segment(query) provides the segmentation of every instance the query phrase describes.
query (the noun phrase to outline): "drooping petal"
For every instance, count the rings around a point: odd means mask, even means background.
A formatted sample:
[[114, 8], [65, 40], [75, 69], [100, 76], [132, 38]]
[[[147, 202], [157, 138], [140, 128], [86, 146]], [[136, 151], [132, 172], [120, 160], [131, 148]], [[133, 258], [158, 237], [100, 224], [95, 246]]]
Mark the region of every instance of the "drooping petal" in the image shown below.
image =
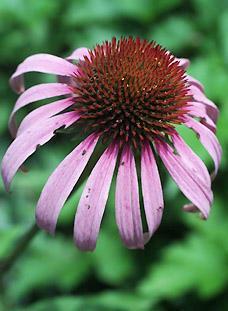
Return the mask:
[[188, 106], [187, 105], [188, 114], [194, 117], [197, 117], [201, 119], [203, 124], [215, 133], [216, 131], [216, 125], [208, 113], [206, 106], [199, 102], [190, 102]]
[[196, 176], [196, 180], [201, 180], [201, 181], [200, 185], [208, 199], [211, 204], [213, 199], [213, 194], [211, 190], [211, 179], [208, 171], [204, 163], [203, 162], [193, 151], [184, 141], [177, 132], [172, 135], [172, 138], [173, 144], [177, 152], [182, 159], [183, 163], [185, 163], [186, 167], [193, 172]]
[[204, 104], [206, 106], [207, 112], [211, 119], [216, 123], [218, 116], [219, 112], [217, 106], [210, 100], [209, 100], [199, 88], [191, 84], [189, 94], [192, 95], [194, 100]]
[[202, 124], [189, 117], [186, 117], [185, 124], [186, 126], [190, 128], [197, 133], [202, 144], [211, 156], [214, 162], [215, 168], [213, 175], [214, 178], [216, 175], [221, 161], [222, 151], [221, 147], [217, 138], [214, 133]]
[[[84, 56], [88, 56], [86, 57], [90, 58], [89, 52], [87, 48], [82, 47], [75, 50], [70, 56], [66, 57], [66, 61], [67, 60], [72, 63], [74, 62], [72, 61], [84, 60]], [[59, 75], [57, 78], [57, 80], [61, 83], [66, 83], [73, 86], [74, 82], [71, 77], [61, 76]]]
[[122, 153], [119, 166], [116, 183], [116, 219], [118, 228], [122, 239], [125, 245], [129, 248], [144, 248], [144, 241], [142, 223], [140, 211], [139, 197], [138, 188], [138, 182], [136, 169], [134, 157], [130, 147], [126, 145], [123, 150]]
[[190, 63], [190, 61], [188, 59], [184, 58], [176, 58], [177, 61], [179, 61], [179, 66], [183, 67], [184, 71], [185, 70], [189, 67]]
[[199, 210], [194, 204], [190, 203], [189, 204], [185, 204], [182, 208], [185, 212], [194, 213], [199, 212]]
[[96, 245], [97, 238], [99, 231], [102, 218], [107, 200], [112, 179], [115, 167], [117, 157], [118, 153], [118, 145], [112, 145], [107, 148], [95, 166], [89, 177], [83, 192], [77, 209], [74, 226], [74, 238], [75, 242], [79, 249], [88, 251], [94, 249]]
[[64, 204], [78, 180], [90, 158], [98, 141], [98, 137], [97, 137], [92, 134], [88, 137], [69, 154], [58, 166], [49, 178], [44, 188], [43, 189], [37, 205], [36, 212], [36, 221], [39, 227], [53, 234], [54, 233], [58, 217], [62, 208]]
[[66, 99], [64, 99], [45, 105], [40, 107], [34, 110], [25, 117], [22, 121], [19, 127], [17, 132], [17, 136], [21, 135], [23, 132], [27, 130], [32, 126], [41, 122], [45, 119], [49, 118], [71, 106], [74, 102], [71, 97]]
[[35, 151], [37, 147], [44, 144], [48, 141], [55, 135], [54, 131], [59, 128], [63, 126], [68, 127], [79, 119], [79, 116], [74, 112], [70, 112], [64, 114], [53, 117], [43, 121], [30, 128], [21, 135], [16, 138], [8, 148], [2, 161], [2, 174], [6, 189], [9, 190], [10, 184], [15, 174], [19, 168], [30, 155]]
[[11, 133], [13, 137], [15, 137], [16, 131], [16, 126], [14, 118], [18, 110], [27, 105], [33, 102], [44, 99], [53, 97], [58, 96], [69, 94], [72, 92], [69, 87], [65, 84], [57, 83], [45, 83], [47, 84], [42, 84], [34, 86], [25, 91], [17, 100], [9, 119], [9, 128]]
[[77, 49], [69, 56], [65, 58], [70, 61], [77, 60], [75, 61], [80, 60], [84, 60], [84, 56], [87, 56], [88, 58], [90, 57], [89, 52], [89, 50], [87, 48], [83, 47]]
[[199, 213], [200, 218], [204, 220], [208, 219], [200, 212], [200, 210], [192, 203], [188, 203], [190, 204], [185, 204], [182, 208], [183, 211], [189, 213]]
[[189, 75], [186, 75], [188, 83], [197, 87], [203, 92], [204, 92], [204, 87], [201, 82]]
[[53, 55], [45, 54], [36, 54], [29, 57], [24, 60], [17, 68], [15, 72], [11, 77], [10, 82], [12, 89], [19, 93], [24, 92], [24, 86], [22, 77], [24, 73], [35, 71], [37, 72], [48, 73], [57, 75], [70, 76], [74, 75], [77, 70], [76, 66], [65, 60], [59, 57]]
[[210, 202], [206, 194], [205, 194], [201, 179], [196, 176], [195, 170], [193, 170], [186, 165], [186, 161], [183, 161], [182, 156], [174, 154], [174, 150], [166, 143], [160, 140], [155, 140], [156, 149], [163, 162], [165, 166], [176, 183], [180, 189], [184, 194], [193, 204], [197, 206], [199, 210], [203, 213], [204, 217], [207, 218], [210, 210]]
[[148, 231], [147, 242], [160, 224], [162, 216], [164, 205], [162, 189], [160, 178], [156, 162], [151, 148], [149, 143], [145, 142], [142, 148], [141, 159], [141, 170], [142, 190], [144, 206], [147, 221], [149, 232]]

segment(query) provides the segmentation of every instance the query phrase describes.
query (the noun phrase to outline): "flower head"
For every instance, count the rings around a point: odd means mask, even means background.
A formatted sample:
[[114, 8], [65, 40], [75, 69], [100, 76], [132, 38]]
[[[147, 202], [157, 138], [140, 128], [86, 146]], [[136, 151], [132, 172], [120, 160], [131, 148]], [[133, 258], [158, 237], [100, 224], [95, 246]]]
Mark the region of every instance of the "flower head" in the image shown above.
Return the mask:
[[[160, 224], [164, 206], [162, 188], [154, 154], [160, 156], [166, 168], [182, 192], [192, 203], [183, 207], [187, 211], [199, 210], [204, 218], [208, 217], [213, 198], [211, 187], [211, 178], [203, 161], [195, 154], [178, 133], [176, 125], [181, 124], [193, 130], [214, 161], [215, 167], [213, 178], [217, 172], [221, 157], [221, 148], [215, 135], [218, 112], [216, 105], [205, 96], [203, 86], [185, 72], [190, 62], [186, 59], [178, 59], [158, 44], [137, 38], [122, 38], [118, 41], [114, 38], [109, 42], [105, 42], [91, 50], [84, 48], [77, 49], [72, 55], [65, 60], [55, 56], [46, 54], [33, 55], [20, 64], [11, 79], [11, 85], [20, 95], [10, 116], [9, 127], [12, 135], [15, 139], [6, 152], [2, 164], [2, 177], [8, 190], [14, 174], [29, 156], [36, 150], [37, 146], [43, 145], [55, 135], [57, 129], [71, 127], [78, 136], [83, 137], [82, 142], [62, 161], [49, 178], [40, 196], [36, 210], [36, 219], [39, 226], [49, 232], [54, 233], [58, 217], [63, 206], [87, 164], [97, 144], [103, 144], [106, 148], [93, 169], [84, 188], [76, 213], [74, 229], [74, 238], [77, 246], [83, 250], [94, 250], [111, 183], [116, 165], [118, 165], [116, 184], [116, 221], [123, 243], [130, 248], [142, 248]], [[59, 75], [59, 82], [36, 85], [24, 91], [23, 73], [35, 71]], [[23, 107], [36, 101], [62, 95], [60, 100], [42, 106], [34, 110], [25, 117], [17, 129], [15, 118], [16, 112]], [[140, 173], [144, 208], [149, 232], [143, 233], [143, 229], [140, 210], [138, 178], [135, 160], [135, 153], [140, 154], [141, 162]]]
[[182, 117], [186, 112], [186, 107], [188, 102], [191, 98], [188, 94], [188, 87], [184, 76], [185, 72], [183, 68], [178, 66], [179, 62], [174, 62], [175, 58], [168, 52], [153, 42], [142, 41], [138, 39], [134, 40], [130, 38], [117, 41], [115, 39], [95, 48], [84, 61], [78, 63], [78, 70], [79, 74], [73, 79], [75, 86], [73, 90], [77, 97], [77, 105], [76, 110], [80, 113], [82, 122], [85, 121], [85, 126], [105, 137], [113, 139], [117, 138], [121, 141], [126, 143], [128, 142], [137, 148], [143, 140], [148, 140], [152, 141], [154, 136], [164, 137], [165, 134], [169, 134], [173, 128], [173, 125], [182, 122]]

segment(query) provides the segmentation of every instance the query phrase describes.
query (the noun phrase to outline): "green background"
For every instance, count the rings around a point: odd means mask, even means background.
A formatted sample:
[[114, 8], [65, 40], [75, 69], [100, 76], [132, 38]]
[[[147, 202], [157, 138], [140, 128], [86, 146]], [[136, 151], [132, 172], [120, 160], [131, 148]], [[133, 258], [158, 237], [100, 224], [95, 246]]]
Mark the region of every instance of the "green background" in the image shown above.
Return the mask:
[[[228, 117], [228, 0], [193, 0], [189, 1], [171, 0], [58, 0], [0, 0], [0, 108], [1, 158], [10, 142], [10, 138], [7, 128], [7, 119], [17, 97], [9, 88], [8, 80], [18, 64], [29, 55], [42, 52], [54, 54], [63, 57], [69, 55], [76, 47], [85, 46], [91, 48], [96, 44], [113, 36], [132, 35], [156, 41], [172, 51], [177, 57], [187, 57], [192, 61], [188, 72], [204, 83], [207, 95], [219, 106], [221, 112], [218, 125], [218, 136], [223, 148], [223, 161], [218, 175], [213, 185], [215, 199], [209, 220], [205, 221], [200, 220], [198, 215], [186, 214], [180, 210], [182, 205], [187, 202], [163, 168], [161, 170], [165, 201], [165, 210], [161, 226], [143, 251], [128, 250], [122, 245], [115, 225], [113, 192], [110, 196], [98, 241], [96, 250], [92, 253], [81, 253], [75, 247], [72, 240], [73, 221], [76, 205], [84, 184], [81, 184], [65, 206], [59, 221], [56, 236], [52, 237], [40, 231], [10, 271], [1, 279], [0, 310], [128, 310], [228, 310], [228, 224], [227, 193], [228, 169], [227, 165], [228, 147], [227, 121]], [[13, 183], [12, 192], [7, 195], [0, 180], [0, 257], [4, 258], [15, 247], [18, 237], [29, 228], [34, 221], [34, 212], [36, 203], [46, 179], [56, 166], [73, 147], [74, 142], [60, 134], [52, 142], [41, 148], [27, 162], [29, 173], [18, 173]], [[202, 156], [209, 168], [213, 168], [212, 161], [204, 149], [185, 132], [186, 139], [191, 140], [194, 149]], [[28, 74], [27, 85], [52, 80], [44, 74]], [[30, 109], [24, 109], [23, 113], [27, 113]]]

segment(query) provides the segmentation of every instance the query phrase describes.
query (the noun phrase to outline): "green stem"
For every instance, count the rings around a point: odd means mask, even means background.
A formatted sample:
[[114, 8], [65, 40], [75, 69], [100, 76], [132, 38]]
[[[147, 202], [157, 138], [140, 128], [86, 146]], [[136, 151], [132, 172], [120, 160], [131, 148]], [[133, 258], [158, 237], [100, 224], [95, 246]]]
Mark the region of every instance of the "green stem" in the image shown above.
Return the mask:
[[38, 231], [39, 230], [36, 224], [34, 224], [29, 230], [24, 233], [24, 234], [19, 240], [16, 245], [16, 246], [8, 256], [0, 261], [0, 278], [2, 278], [11, 268], [17, 260], [23, 253], [25, 249], [26, 249], [30, 242], [34, 237]]

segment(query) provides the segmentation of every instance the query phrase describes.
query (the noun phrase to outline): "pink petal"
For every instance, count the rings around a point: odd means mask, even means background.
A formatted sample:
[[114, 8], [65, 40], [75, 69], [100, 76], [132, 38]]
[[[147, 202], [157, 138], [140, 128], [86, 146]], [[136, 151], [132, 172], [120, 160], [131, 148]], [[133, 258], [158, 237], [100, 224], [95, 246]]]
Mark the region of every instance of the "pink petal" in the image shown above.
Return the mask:
[[213, 199], [213, 194], [211, 190], [211, 179], [208, 171], [204, 163], [203, 162], [193, 151], [184, 141], [179, 135], [178, 133], [173, 133], [172, 138], [173, 144], [178, 154], [182, 159], [183, 163], [185, 163], [186, 167], [193, 172], [196, 176], [196, 180], [200, 179], [200, 185], [208, 199], [211, 204]]
[[79, 145], [62, 161], [49, 178], [44, 188], [43, 189], [37, 205], [36, 212], [36, 221], [38, 226], [49, 232], [53, 234], [54, 233], [58, 217], [62, 208], [64, 204], [78, 180], [90, 158], [93, 152], [99, 138], [92, 135], [90, 135]]
[[10, 82], [12, 89], [19, 93], [24, 92], [24, 86], [23, 82], [21, 78], [24, 73], [34, 71], [53, 74], [66, 76], [70, 76], [74, 75], [76, 70], [76, 66], [65, 60], [59, 57], [53, 55], [45, 54], [36, 54], [29, 57], [24, 60], [17, 68], [15, 72], [11, 77]]
[[[86, 48], [82, 47], [75, 50], [70, 56], [66, 57], [66, 61], [67, 60], [72, 63], [74, 62], [72, 61], [84, 60], [84, 56], [87, 56], [90, 60], [89, 50]], [[70, 85], [72, 85], [74, 84], [74, 80], [73, 82], [72, 78], [64, 76], [58, 76], [57, 79], [60, 83], [66, 83]]]
[[210, 209], [210, 202], [204, 190], [201, 179], [196, 175], [196, 170], [192, 170], [189, 166], [186, 165], [186, 161], [179, 155], [174, 154], [173, 149], [166, 143], [160, 140], [155, 140], [155, 145], [158, 153], [167, 169], [174, 180], [180, 189], [189, 200], [195, 205], [196, 205], [207, 219]]
[[190, 61], [188, 59], [184, 58], [176, 58], [177, 61], [179, 61], [179, 66], [183, 67], [184, 71], [185, 70], [189, 67], [190, 63]]
[[[183, 211], [190, 213], [198, 213], [199, 211], [199, 210], [194, 204], [190, 203], [189, 204], [185, 204], [182, 208]], [[200, 218], [204, 220], [206, 219], [204, 215], [200, 212], [199, 215], [200, 213]]]
[[46, 84], [42, 84], [34, 86], [25, 91], [18, 99], [10, 116], [9, 121], [9, 128], [11, 133], [13, 137], [15, 137], [17, 129], [14, 118], [17, 111], [21, 108], [33, 102], [56, 96], [66, 95], [71, 93], [70, 87], [65, 84], [57, 83], [48, 83]]
[[88, 56], [86, 57], [90, 58], [89, 51], [87, 48], [83, 47], [77, 49], [69, 56], [65, 58], [70, 61], [76, 60], [76, 61], [80, 60], [84, 60], [84, 56]]
[[24, 131], [28, 130], [31, 127], [54, 115], [62, 111], [71, 106], [74, 102], [72, 98], [66, 98], [68, 99], [64, 99], [45, 105], [40, 107], [34, 110], [25, 117], [21, 123], [19, 127], [17, 132], [17, 136], [21, 135]]
[[216, 131], [216, 125], [213, 120], [212, 120], [208, 114], [206, 106], [201, 103], [197, 102], [191, 102], [190, 102], [188, 107], [187, 105], [188, 114], [194, 117], [199, 117], [202, 121], [203, 124], [215, 133]]
[[201, 82], [197, 80], [191, 76], [190, 75], [186, 75], [187, 79], [188, 82], [190, 82], [188, 83], [197, 87], [203, 92], [204, 92], [204, 87]]
[[164, 206], [162, 188], [158, 170], [154, 156], [149, 143], [145, 142], [142, 149], [141, 158], [141, 172], [142, 188], [144, 207], [148, 226], [149, 232], [148, 231], [147, 242], [152, 235], [158, 227], [161, 221]]
[[194, 213], [199, 212], [199, 210], [194, 204], [190, 203], [191, 204], [185, 204], [182, 208], [185, 212]]
[[142, 224], [140, 210], [137, 175], [134, 157], [130, 148], [127, 144], [123, 149], [120, 161], [116, 183], [116, 219], [118, 228], [122, 239], [125, 245], [129, 248], [144, 248], [144, 241]]
[[206, 106], [207, 112], [207, 113], [214, 122], [216, 123], [218, 116], [218, 109], [216, 105], [204, 95], [204, 93], [199, 90], [199, 88], [193, 85], [190, 86], [189, 94], [192, 95], [194, 100], [204, 104]]
[[79, 117], [75, 112], [71, 112], [60, 115], [58, 115], [52, 118], [45, 120], [37, 125], [37, 124], [30, 128], [21, 135], [16, 138], [9, 147], [2, 161], [2, 174], [6, 189], [9, 190], [10, 184], [15, 174], [19, 168], [30, 155], [35, 151], [37, 147], [44, 144], [48, 141], [55, 135], [54, 131], [59, 128], [63, 126], [67, 127], [77, 121]]
[[214, 178], [216, 175], [221, 161], [222, 151], [221, 147], [217, 138], [214, 133], [202, 124], [189, 117], [186, 117], [185, 125], [193, 130], [199, 135], [199, 139], [205, 148], [211, 156], [214, 162], [215, 168], [213, 175]]
[[100, 158], [90, 175], [87, 182], [83, 192], [77, 209], [74, 226], [74, 236], [75, 242], [79, 249], [88, 251], [89, 250], [93, 250], [96, 246], [97, 237], [98, 235], [102, 218], [107, 200], [112, 179], [114, 171], [118, 153], [118, 145], [112, 145], [106, 149], [106, 150]]

